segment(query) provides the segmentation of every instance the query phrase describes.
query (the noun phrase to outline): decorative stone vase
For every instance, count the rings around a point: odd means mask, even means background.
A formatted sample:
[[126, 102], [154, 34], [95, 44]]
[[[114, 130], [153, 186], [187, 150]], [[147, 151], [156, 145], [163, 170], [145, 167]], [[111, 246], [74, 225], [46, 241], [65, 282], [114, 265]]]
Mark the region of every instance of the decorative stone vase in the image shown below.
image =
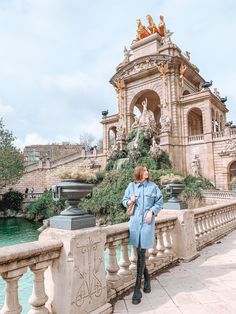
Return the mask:
[[75, 230], [85, 228], [94, 227], [96, 224], [96, 219], [94, 215], [87, 214], [86, 211], [77, 207], [79, 200], [89, 194], [92, 190], [94, 184], [87, 183], [83, 181], [75, 179], [64, 179], [59, 184], [52, 187], [53, 199], [58, 200], [63, 196], [68, 200], [69, 206], [63, 210], [59, 216], [55, 216], [50, 218], [50, 227], [68, 230]]
[[63, 179], [60, 183], [52, 188], [53, 195], [53, 199], [55, 200], [59, 200], [62, 196], [67, 199], [69, 206], [63, 210], [59, 215], [66, 216], [82, 215], [86, 214], [86, 211], [77, 207], [78, 203], [79, 203], [80, 199], [86, 196], [92, 191], [94, 184], [87, 183], [77, 179]]
[[178, 198], [179, 194], [184, 190], [185, 186], [184, 184], [180, 183], [172, 183], [164, 185], [164, 188], [169, 196], [170, 194], [170, 199], [165, 204], [164, 202], [163, 209], [175, 209], [173, 210], [180, 209], [187, 209], [187, 204], [183, 202], [181, 202]]

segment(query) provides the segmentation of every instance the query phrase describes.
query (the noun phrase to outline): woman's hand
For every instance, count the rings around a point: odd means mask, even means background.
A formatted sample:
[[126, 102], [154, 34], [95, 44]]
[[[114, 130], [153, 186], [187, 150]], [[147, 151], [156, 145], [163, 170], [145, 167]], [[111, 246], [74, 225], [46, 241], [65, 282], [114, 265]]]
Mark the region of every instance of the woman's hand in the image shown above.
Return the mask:
[[136, 200], [134, 195], [132, 195], [129, 201], [129, 204], [134, 203], [135, 203]]
[[152, 210], [148, 212], [145, 218], [145, 222], [148, 224], [150, 224], [153, 216], [153, 214]]

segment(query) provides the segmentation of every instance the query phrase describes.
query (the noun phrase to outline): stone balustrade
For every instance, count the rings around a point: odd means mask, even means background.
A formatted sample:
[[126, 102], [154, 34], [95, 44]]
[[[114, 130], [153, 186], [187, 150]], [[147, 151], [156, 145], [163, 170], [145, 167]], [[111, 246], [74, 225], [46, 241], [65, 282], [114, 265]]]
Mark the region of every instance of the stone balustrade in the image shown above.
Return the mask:
[[44, 285], [44, 273], [54, 260], [59, 258], [62, 245], [62, 243], [54, 240], [50, 240], [46, 243], [38, 241], [0, 248], [0, 275], [6, 283], [6, 287], [5, 302], [3, 307], [0, 312], [2, 314], [16, 314], [21, 313], [22, 307], [19, 302], [18, 293], [18, 281], [29, 269], [33, 272], [34, 276], [33, 290], [29, 302], [31, 306], [30, 314], [49, 313], [45, 305], [48, 298], [45, 292]]
[[[124, 222], [124, 224], [109, 226], [105, 228], [106, 238], [105, 248], [108, 252], [108, 264], [106, 268], [106, 279], [108, 291], [108, 299], [109, 301], [115, 298], [131, 288], [135, 284], [136, 270], [136, 264], [137, 258], [136, 249], [128, 246], [129, 241], [128, 224]], [[150, 274], [154, 273], [163, 268], [174, 263], [178, 259], [173, 245], [174, 241], [173, 241], [176, 222], [177, 220], [177, 216], [173, 215], [165, 218], [156, 218], [155, 232], [156, 236], [156, 243], [154, 248], [149, 250], [146, 254], [147, 266]], [[119, 246], [120, 250], [116, 250]], [[119, 261], [118, 259], [118, 255], [120, 255]]]
[[205, 190], [201, 193], [207, 205], [208, 204], [211, 203], [225, 203], [225, 200], [235, 200], [236, 198], [236, 191], [224, 190]]
[[196, 209], [194, 209], [194, 224], [196, 240], [197, 248], [199, 250], [204, 247], [212, 243], [236, 228], [236, 203], [232, 202], [225, 205], [211, 205], [207, 207]]
[[[21, 313], [21, 307], [19, 303], [17, 288], [19, 279], [29, 268], [34, 274], [34, 286], [30, 300], [31, 307], [30, 314], [51, 313], [63, 314], [68, 313], [75, 314], [79, 313], [106, 314], [112, 313], [112, 303], [131, 289], [135, 283], [137, 254], [135, 249], [129, 245], [128, 223], [116, 224], [118, 225], [95, 227], [71, 231], [62, 229], [48, 228], [41, 233], [38, 241], [0, 249], [0, 274], [7, 284], [5, 304], [0, 314]], [[208, 206], [192, 210], [162, 210], [156, 219], [155, 224], [156, 243], [154, 247], [146, 252], [146, 264], [150, 274], [154, 274], [164, 269], [172, 266], [179, 261], [189, 261], [197, 257], [201, 248], [212, 243], [236, 228], [236, 201], [228, 203]]]
[[232, 137], [235, 138], [236, 132], [236, 128], [226, 128], [222, 131], [216, 132], [211, 133], [213, 134], [213, 139], [218, 139], [219, 137], [219, 139], [223, 137], [228, 137], [228, 138]]
[[196, 135], [190, 136], [188, 138], [188, 142], [190, 143], [195, 142], [204, 141], [204, 134], [198, 134], [200, 135]]

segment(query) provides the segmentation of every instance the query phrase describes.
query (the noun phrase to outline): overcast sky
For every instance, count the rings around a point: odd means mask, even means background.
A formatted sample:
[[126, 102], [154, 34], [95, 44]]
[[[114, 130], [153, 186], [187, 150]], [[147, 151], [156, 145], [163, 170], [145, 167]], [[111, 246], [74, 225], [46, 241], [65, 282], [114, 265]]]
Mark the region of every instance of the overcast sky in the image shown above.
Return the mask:
[[103, 0], [84, 1], [80, 0], [0, 0], [0, 113], [7, 128], [18, 138], [16, 143], [20, 147], [33, 144], [42, 144], [65, 141], [79, 142], [80, 135], [86, 132], [94, 134], [98, 139], [102, 138], [101, 111], [108, 109], [110, 114], [117, 113], [117, 100], [115, 92], [109, 80], [115, 72], [115, 68], [123, 59], [123, 49], [125, 45], [129, 47], [136, 34], [136, 19], [140, 18], [146, 25], [146, 15], [150, 14], [158, 24], [159, 15], [164, 15], [167, 28], [174, 32], [172, 39], [183, 51], [191, 51], [191, 62], [199, 67], [201, 75], [207, 80], [213, 80], [213, 88], [217, 87], [222, 96], [228, 96], [227, 106], [230, 111], [227, 119], [236, 121], [236, 67], [235, 63], [236, 43], [236, 0], [219, 1], [211, 0]]

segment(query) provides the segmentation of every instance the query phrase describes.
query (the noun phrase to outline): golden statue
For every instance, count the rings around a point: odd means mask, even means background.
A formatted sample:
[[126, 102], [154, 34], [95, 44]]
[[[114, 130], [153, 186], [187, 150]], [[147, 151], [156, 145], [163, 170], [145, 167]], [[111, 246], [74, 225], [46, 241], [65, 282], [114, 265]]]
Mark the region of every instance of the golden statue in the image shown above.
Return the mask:
[[182, 63], [181, 62], [180, 68], [180, 72], [179, 79], [180, 77], [179, 84], [182, 88], [183, 87], [184, 81], [184, 72], [185, 72], [187, 68], [186, 64]]
[[158, 29], [154, 22], [152, 17], [149, 15], [146, 16], [146, 17], [148, 21], [149, 25], [148, 28], [151, 34], [158, 33]]
[[159, 71], [163, 76], [164, 78], [167, 73], [169, 68], [168, 67], [168, 63], [163, 63], [161, 64], [157, 67]]
[[164, 37], [166, 33], [166, 28], [164, 20], [164, 16], [160, 16], [160, 20], [158, 26], [158, 32], [162, 38], [163, 37]]
[[137, 19], [137, 35], [135, 39], [134, 38], [133, 42], [136, 42], [144, 38], [149, 36], [150, 34], [150, 33], [146, 27], [142, 24], [141, 19]]

